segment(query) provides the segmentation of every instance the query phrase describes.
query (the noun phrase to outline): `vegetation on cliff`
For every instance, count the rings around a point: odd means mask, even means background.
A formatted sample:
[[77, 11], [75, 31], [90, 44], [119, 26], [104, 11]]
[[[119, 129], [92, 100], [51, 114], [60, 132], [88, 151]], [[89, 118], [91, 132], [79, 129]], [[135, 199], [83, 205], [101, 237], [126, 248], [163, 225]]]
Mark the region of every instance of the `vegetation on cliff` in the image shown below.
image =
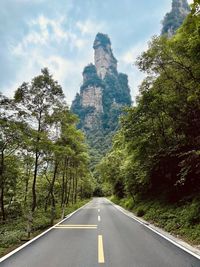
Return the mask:
[[187, 0], [173, 0], [172, 3], [172, 10], [168, 13], [166, 14], [162, 24], [163, 24], [162, 33], [163, 34], [167, 34], [170, 36], [174, 34], [175, 34], [176, 30], [181, 26], [184, 20], [190, 11], [190, 8], [187, 2]]
[[[83, 73], [84, 81], [80, 88], [81, 93], [84, 89], [86, 89], [90, 86], [94, 86], [102, 88], [104, 88], [104, 84], [101, 78], [98, 77], [97, 73], [96, 68], [93, 64], [89, 64], [84, 68]], [[77, 104], [74, 101], [73, 106]]]
[[[119, 118], [123, 112], [123, 107], [131, 105], [130, 89], [128, 85], [128, 78], [126, 74], [118, 73], [113, 61], [113, 59], [116, 64], [116, 60], [113, 55], [111, 48], [110, 49], [111, 43], [109, 37], [104, 34], [98, 33], [95, 39], [94, 45], [94, 49], [102, 48], [106, 50], [107, 60], [101, 67], [108, 69], [104, 78], [101, 78], [98, 74], [97, 68], [92, 64], [90, 64], [83, 69], [83, 83], [80, 89], [80, 94], [77, 94], [71, 108], [72, 111], [80, 117], [79, 128], [85, 132], [88, 143], [91, 149], [91, 158], [92, 166], [95, 166], [101, 157], [108, 151], [111, 146], [111, 138], [118, 128], [119, 122]], [[91, 86], [100, 88], [102, 95], [102, 112], [98, 113], [92, 105], [88, 104], [88, 106], [82, 106], [84, 90], [88, 90]], [[90, 128], [86, 127], [86, 119], [92, 115], [93, 117], [93, 121]], [[103, 59], [101, 59], [103, 63]]]

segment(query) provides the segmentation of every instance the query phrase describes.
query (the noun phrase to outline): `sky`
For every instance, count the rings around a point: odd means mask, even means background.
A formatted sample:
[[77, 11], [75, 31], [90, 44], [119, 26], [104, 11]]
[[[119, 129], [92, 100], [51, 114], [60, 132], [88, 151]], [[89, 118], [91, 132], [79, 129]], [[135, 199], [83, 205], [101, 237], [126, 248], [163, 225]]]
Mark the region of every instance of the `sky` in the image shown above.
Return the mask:
[[133, 101], [138, 93], [138, 87], [144, 77], [134, 64], [138, 56], [148, 47], [148, 43], [154, 35], [159, 35], [162, 27], [161, 21], [163, 20], [165, 14], [171, 10], [171, 0], [72, 0], [1, 0], [0, 19], [0, 31], [1, 41], [0, 56], [1, 60], [0, 69], [0, 91], [7, 96], [12, 96], [15, 90], [24, 82], [30, 82], [33, 77], [40, 74], [40, 70], [45, 67], [49, 68], [50, 72], [53, 76], [61, 85], [65, 94], [67, 103], [70, 105], [79, 89], [82, 82], [82, 73], [84, 66], [94, 61], [93, 48], [92, 48], [95, 37], [98, 32], [108, 34], [111, 40], [113, 52], [118, 61], [118, 70], [127, 74], [129, 78], [129, 84]]

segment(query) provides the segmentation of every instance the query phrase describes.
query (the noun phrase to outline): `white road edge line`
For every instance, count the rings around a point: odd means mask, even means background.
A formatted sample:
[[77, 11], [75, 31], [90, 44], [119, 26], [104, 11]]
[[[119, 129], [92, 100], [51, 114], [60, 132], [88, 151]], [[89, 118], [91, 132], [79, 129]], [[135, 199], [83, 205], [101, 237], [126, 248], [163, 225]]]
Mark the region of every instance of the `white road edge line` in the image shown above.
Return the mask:
[[98, 214], [98, 220], [100, 223], [101, 219], [100, 216]]
[[198, 259], [200, 259], [200, 255], [199, 255], [192, 251], [188, 249], [182, 245], [167, 237], [158, 231], [147, 225], [143, 222], [136, 218], [134, 214], [132, 215], [130, 215], [123, 211], [123, 208], [113, 203], [113, 202], [106, 198], [107, 200], [108, 201], [118, 210], [128, 217], [136, 221], [144, 226], [155, 233], [162, 237], [173, 244], [186, 252], [190, 254]]
[[89, 204], [92, 200], [90, 201], [84, 205], [73, 212], [67, 215], [64, 219], [60, 221], [56, 224], [40, 234], [24, 244], [12, 251], [4, 256], [0, 258], [0, 263], [7, 259], [8, 258], [22, 249], [38, 239], [46, 234], [53, 229], [58, 225], [64, 221], [68, 219], [80, 210], [82, 209]]

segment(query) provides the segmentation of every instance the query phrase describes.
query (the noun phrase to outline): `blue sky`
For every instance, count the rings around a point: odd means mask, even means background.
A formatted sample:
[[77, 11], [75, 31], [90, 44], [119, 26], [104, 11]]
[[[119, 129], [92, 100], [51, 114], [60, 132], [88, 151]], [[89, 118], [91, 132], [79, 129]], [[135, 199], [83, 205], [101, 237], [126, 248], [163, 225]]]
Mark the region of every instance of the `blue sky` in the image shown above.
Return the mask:
[[82, 71], [84, 66], [93, 61], [93, 50], [92, 46], [96, 33], [101, 32], [108, 34], [111, 40], [114, 54], [118, 61], [118, 70], [129, 75], [129, 83], [133, 100], [137, 94], [138, 90], [138, 86], [144, 77], [133, 64], [139, 54], [147, 48], [147, 44], [153, 35], [159, 35], [161, 28], [161, 22], [164, 16], [171, 8], [171, 0], [72, 0], [1, 0], [0, 19], [0, 29], [1, 43], [0, 56], [1, 60], [0, 71], [0, 91], [11, 97], [13, 93], [23, 81], [27, 82], [40, 73], [41, 68], [48, 67], [50, 71], [62, 86], [68, 103], [71, 104], [71, 102], [78, 91], [82, 81]]

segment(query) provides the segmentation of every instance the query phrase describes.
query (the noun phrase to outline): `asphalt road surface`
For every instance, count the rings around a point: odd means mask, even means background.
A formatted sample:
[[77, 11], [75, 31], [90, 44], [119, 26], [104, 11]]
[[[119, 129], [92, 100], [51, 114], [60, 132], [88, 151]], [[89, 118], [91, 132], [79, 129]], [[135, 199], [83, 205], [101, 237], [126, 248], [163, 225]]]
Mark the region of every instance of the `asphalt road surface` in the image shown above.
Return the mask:
[[119, 267], [200, 267], [200, 260], [191, 255], [168, 241], [150, 230], [143, 225], [125, 215], [113, 206], [109, 201], [104, 198], [95, 198], [89, 204], [85, 206], [68, 219], [63, 222], [41, 237], [0, 263], [0, 267], [94, 267], [98, 266]]

